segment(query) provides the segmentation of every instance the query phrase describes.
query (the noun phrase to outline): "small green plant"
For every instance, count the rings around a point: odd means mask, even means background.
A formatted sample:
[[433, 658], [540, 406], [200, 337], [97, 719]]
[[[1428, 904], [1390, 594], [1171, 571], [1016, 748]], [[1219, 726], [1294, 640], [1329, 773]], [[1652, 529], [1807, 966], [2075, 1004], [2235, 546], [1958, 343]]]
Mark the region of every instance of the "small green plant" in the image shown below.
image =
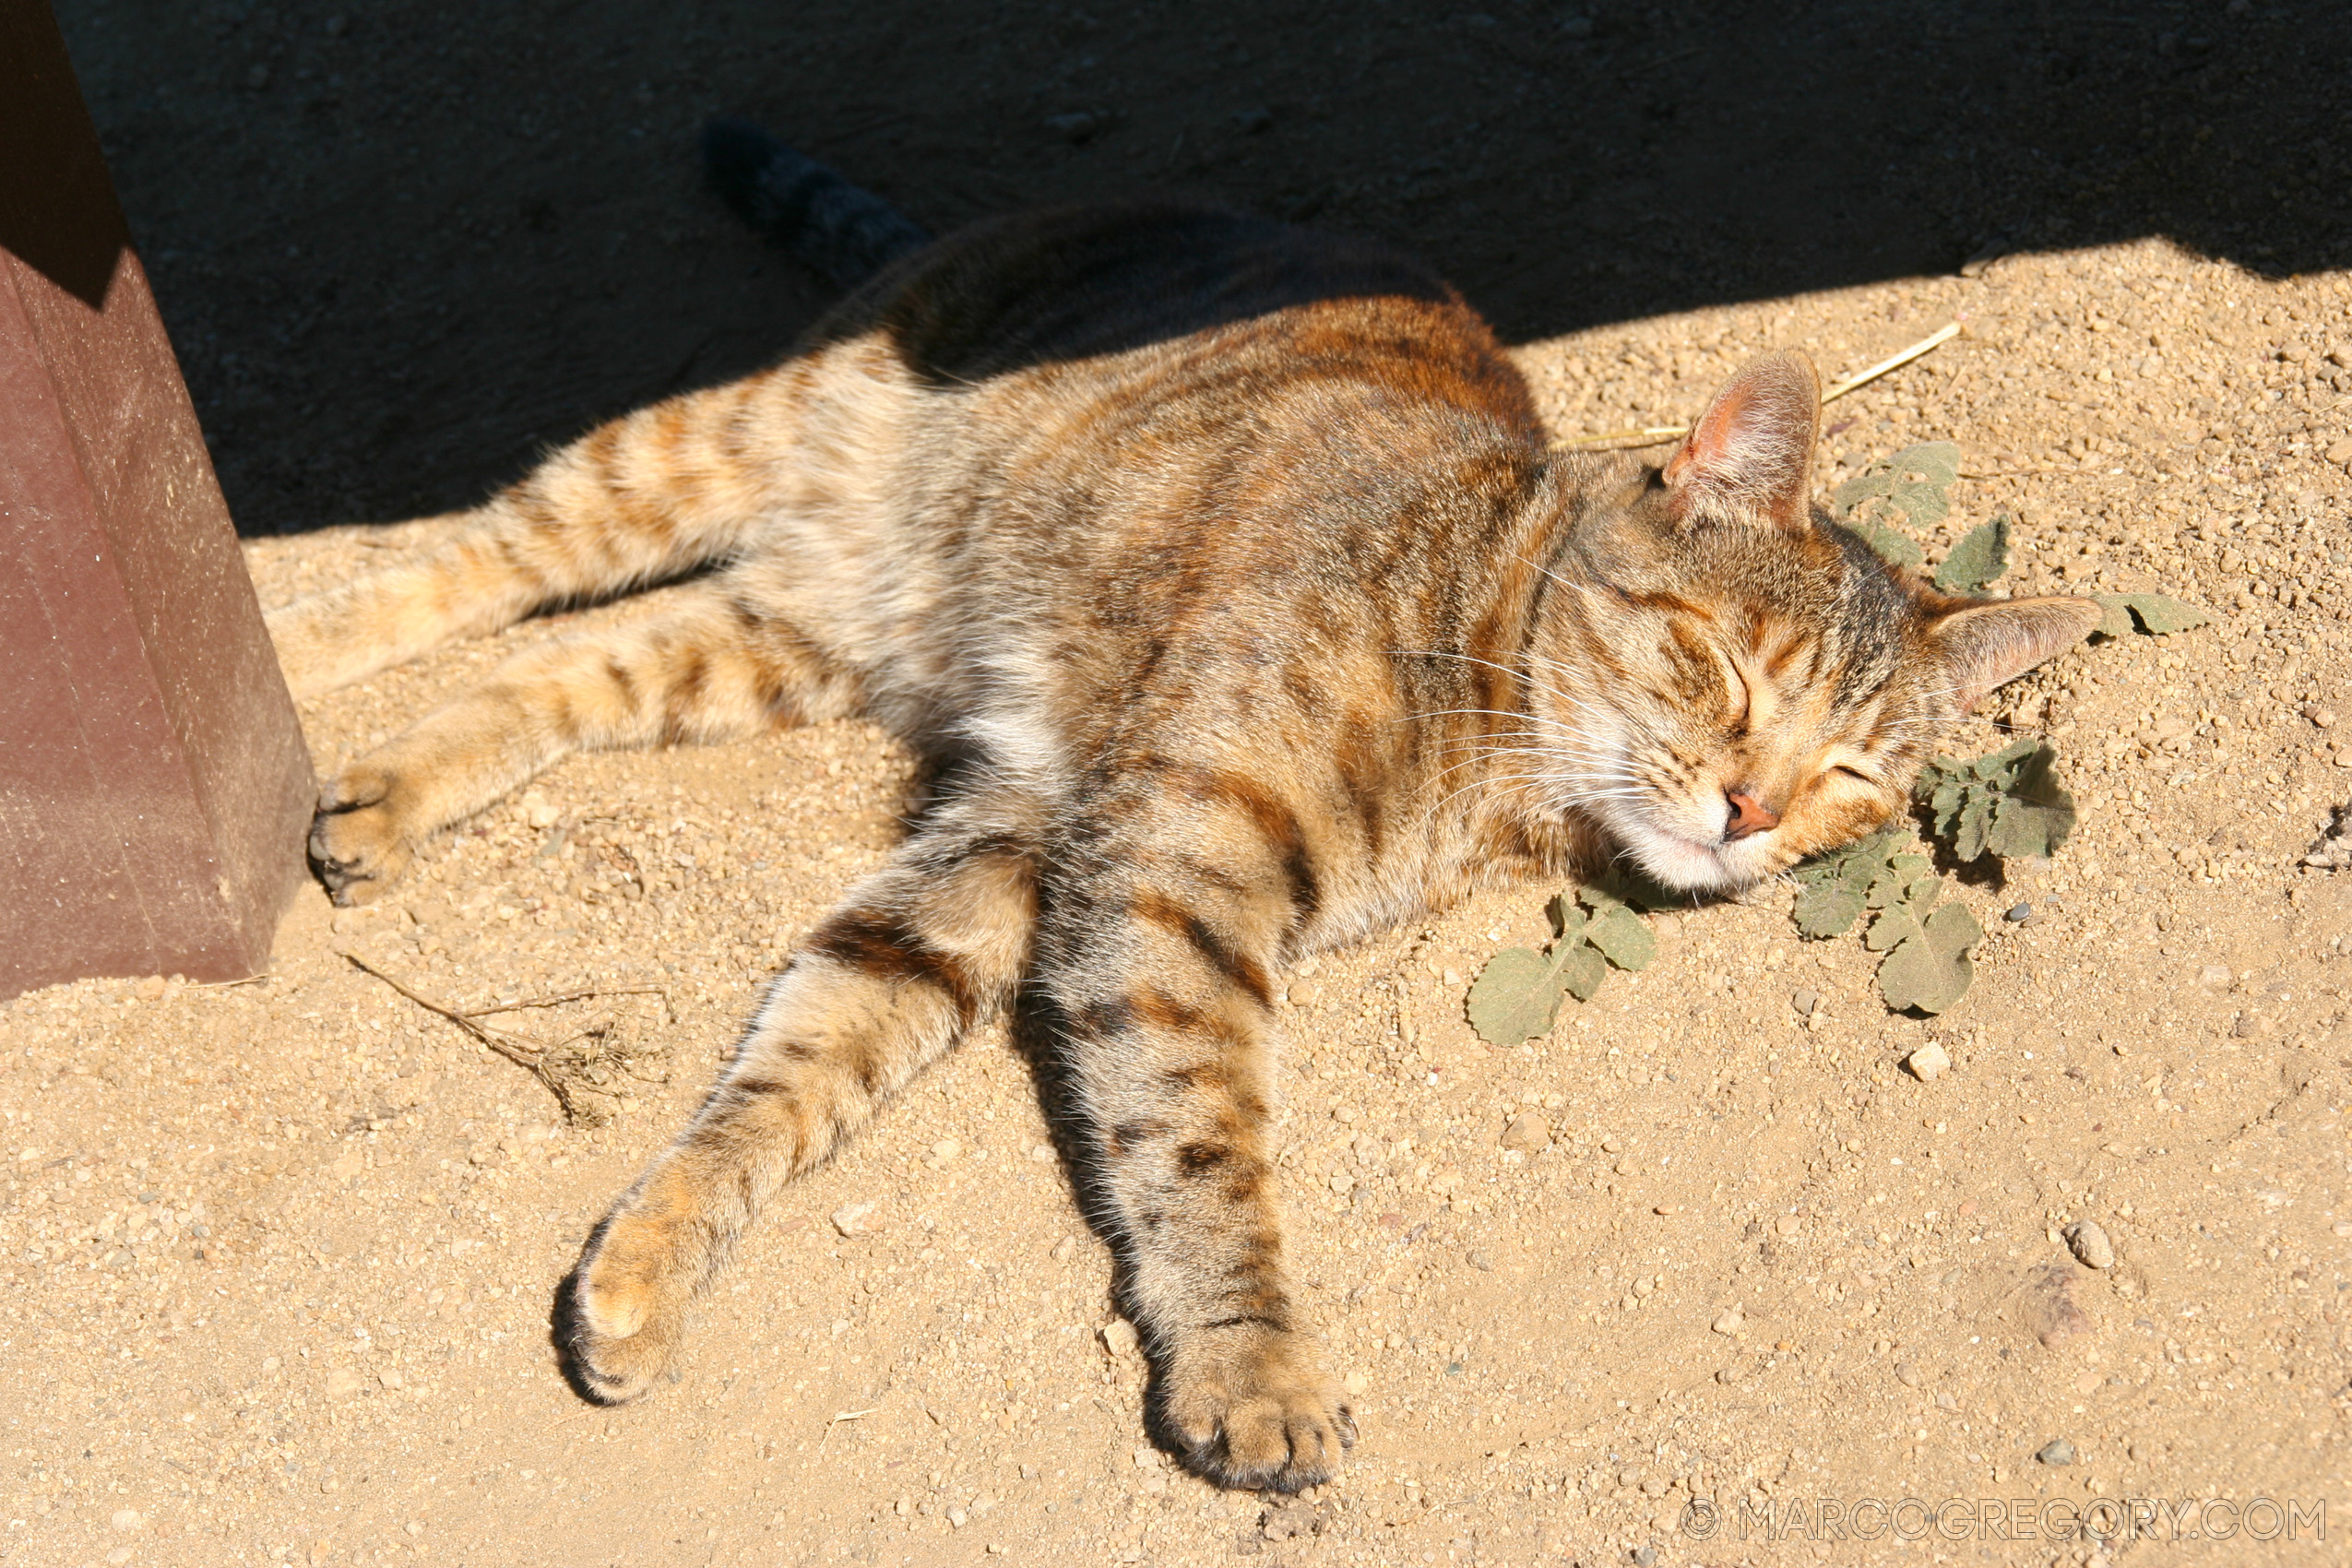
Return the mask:
[[1521, 947], [1503, 948], [1483, 968], [1468, 992], [1467, 1013], [1473, 1028], [1491, 1044], [1507, 1046], [1549, 1034], [1565, 995], [1589, 1002], [1603, 983], [1611, 966], [1630, 971], [1644, 968], [1656, 957], [1656, 937], [1634, 906], [1641, 895], [1586, 885], [1554, 897], [1546, 907], [1555, 937], [1541, 954]]
[[2011, 521], [2004, 514], [1969, 531], [1954, 547], [1933, 574], [1932, 581], [1939, 589], [1949, 594], [1978, 594], [2004, 573], [2008, 565]]
[[2153, 593], [2095, 596], [2106, 614], [2094, 635], [2115, 638], [2130, 635], [2135, 630], [2144, 635], [2168, 635], [2208, 624], [2213, 618], [2201, 609], [2174, 599]]
[[2055, 750], [2046, 742], [2028, 736], [1968, 763], [1940, 756], [1922, 769], [1915, 791], [1932, 812], [1933, 831], [1960, 862], [1975, 861], [1989, 851], [2002, 857], [2050, 856], [2070, 834], [2077, 818], [2073, 799], [2057, 781]]
[[1800, 887], [1793, 914], [1801, 935], [1819, 940], [1844, 934], [1868, 913], [1875, 912], [1863, 939], [1867, 950], [1886, 954], [1876, 977], [1883, 996], [1891, 1009], [1942, 1012], [1960, 1001], [1974, 978], [1968, 951], [1982, 940], [1983, 931], [1963, 904], [1942, 902], [1943, 885], [1927, 857], [1903, 849], [1909, 836], [1892, 827], [1798, 867], [1793, 874]]
[[1959, 447], [1946, 441], [1914, 445], [1870, 466], [1832, 493], [1832, 513], [1836, 518], [1860, 534], [1881, 555], [1900, 568], [1918, 568], [1924, 561], [1923, 551], [1909, 531], [1930, 528], [1951, 512], [1947, 491], [1958, 477]]

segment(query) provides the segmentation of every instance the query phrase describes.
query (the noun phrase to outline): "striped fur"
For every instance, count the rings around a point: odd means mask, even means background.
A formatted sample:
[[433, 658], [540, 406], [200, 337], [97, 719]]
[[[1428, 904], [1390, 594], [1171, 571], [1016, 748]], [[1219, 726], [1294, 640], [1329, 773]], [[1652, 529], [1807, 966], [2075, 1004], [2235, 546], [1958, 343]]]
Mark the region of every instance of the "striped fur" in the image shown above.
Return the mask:
[[440, 555], [281, 611], [271, 623], [295, 690], [314, 693], [544, 607], [711, 565], [679, 605], [621, 631], [526, 655], [334, 778], [323, 795], [312, 850], [339, 901], [373, 897], [432, 836], [576, 748], [730, 737], [854, 711], [952, 766], [943, 802], [791, 958], [698, 1114], [596, 1229], [562, 1298], [564, 1348], [577, 1387], [600, 1401], [640, 1395], [675, 1357], [689, 1303], [775, 1189], [824, 1158], [923, 1065], [1017, 995], [1078, 1120], [1073, 1151], [1154, 1361], [1156, 1429], [1202, 1473], [1235, 1485], [1299, 1488], [1331, 1474], [1354, 1426], [1286, 1273], [1270, 1138], [1277, 987], [1292, 960], [1453, 900], [1477, 883], [1628, 858], [1693, 894], [1737, 888], [1884, 821], [1942, 725], [1993, 684], [2085, 634], [2097, 611], [2076, 600], [1978, 605], [1908, 585], [1807, 504], [1816, 387], [1801, 359], [1770, 357], [1736, 379], [1663, 470], [1626, 457], [1552, 457], [1525, 387], [1481, 324], [1443, 283], [1394, 254], [1206, 209], [1140, 204], [1066, 209], [980, 225], [898, 264], [770, 372], [653, 407], [589, 435], [481, 511]]

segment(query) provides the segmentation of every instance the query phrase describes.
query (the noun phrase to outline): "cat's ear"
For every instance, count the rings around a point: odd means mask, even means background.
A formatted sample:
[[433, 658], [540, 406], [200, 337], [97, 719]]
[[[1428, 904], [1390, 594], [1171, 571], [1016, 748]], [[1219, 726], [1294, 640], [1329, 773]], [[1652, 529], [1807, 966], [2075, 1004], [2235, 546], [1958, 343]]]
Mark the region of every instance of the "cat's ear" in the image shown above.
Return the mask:
[[1780, 351], [1754, 361], [1728, 382], [1661, 471], [1677, 517], [1686, 523], [1743, 524], [1801, 532], [1811, 527], [1811, 480], [1820, 418], [1820, 381], [1812, 361], [1800, 353]]
[[1931, 634], [1964, 712], [1995, 688], [2086, 637], [2101, 622], [2104, 611], [2095, 600], [2067, 597], [2048, 597], [1988, 602], [1950, 601], [1932, 622]]

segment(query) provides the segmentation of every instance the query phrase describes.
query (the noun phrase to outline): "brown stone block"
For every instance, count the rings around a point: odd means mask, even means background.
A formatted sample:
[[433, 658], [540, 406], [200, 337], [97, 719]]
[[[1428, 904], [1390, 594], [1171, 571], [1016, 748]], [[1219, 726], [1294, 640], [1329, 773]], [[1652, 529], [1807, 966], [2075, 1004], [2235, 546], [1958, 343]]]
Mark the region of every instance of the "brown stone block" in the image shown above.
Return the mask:
[[177, 972], [199, 979], [239, 978], [264, 964], [279, 914], [303, 875], [302, 843], [315, 790], [306, 751], [174, 357], [129, 239], [53, 19], [40, 0], [0, 0], [0, 995], [80, 976]]

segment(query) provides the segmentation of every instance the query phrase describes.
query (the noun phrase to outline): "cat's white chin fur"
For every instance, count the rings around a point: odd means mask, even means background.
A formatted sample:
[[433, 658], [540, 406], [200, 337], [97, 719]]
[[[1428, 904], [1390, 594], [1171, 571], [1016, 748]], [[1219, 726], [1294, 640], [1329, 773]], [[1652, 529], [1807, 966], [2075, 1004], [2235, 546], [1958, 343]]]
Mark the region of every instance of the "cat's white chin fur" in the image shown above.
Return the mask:
[[1683, 893], [1735, 894], [1771, 873], [1770, 855], [1759, 839], [1711, 845], [1643, 825], [1621, 825], [1620, 837], [1645, 873], [1664, 886]]

